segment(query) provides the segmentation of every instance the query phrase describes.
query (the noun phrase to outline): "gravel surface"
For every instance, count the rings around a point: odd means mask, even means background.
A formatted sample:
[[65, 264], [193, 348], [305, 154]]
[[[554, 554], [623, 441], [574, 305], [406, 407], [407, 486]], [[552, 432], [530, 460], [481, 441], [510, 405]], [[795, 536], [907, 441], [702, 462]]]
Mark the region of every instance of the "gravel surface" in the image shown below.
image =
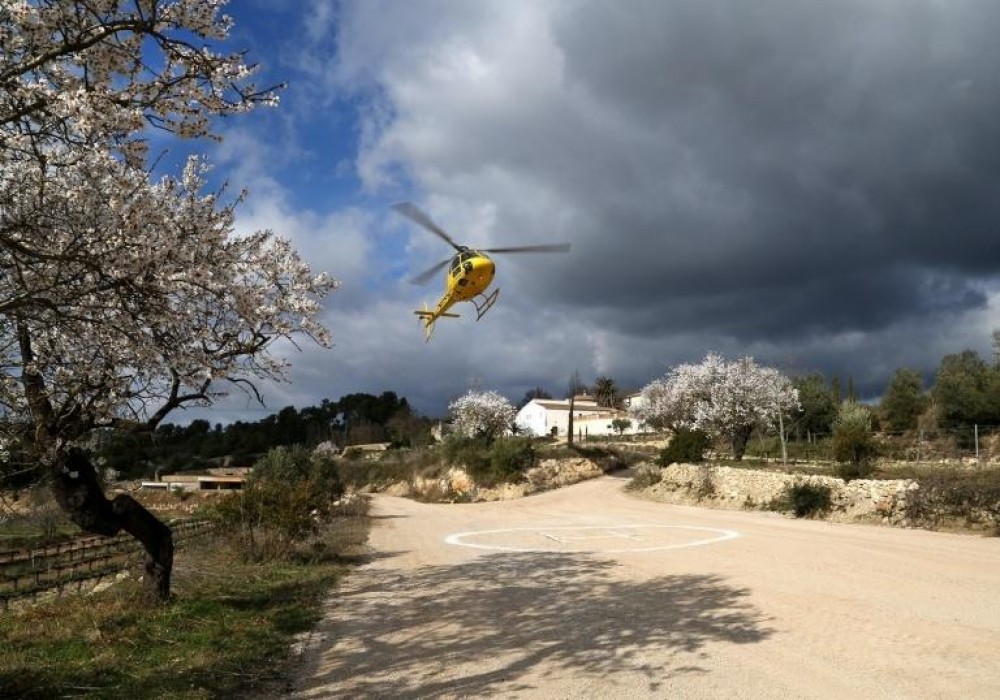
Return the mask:
[[771, 513], [718, 511], [648, 502], [624, 492], [625, 479], [609, 476], [523, 499], [467, 505], [430, 505], [387, 496], [375, 497], [371, 561], [350, 576], [328, 602], [326, 617], [304, 647], [294, 698], [666, 698], [1000, 698], [1000, 539], [792, 519]]

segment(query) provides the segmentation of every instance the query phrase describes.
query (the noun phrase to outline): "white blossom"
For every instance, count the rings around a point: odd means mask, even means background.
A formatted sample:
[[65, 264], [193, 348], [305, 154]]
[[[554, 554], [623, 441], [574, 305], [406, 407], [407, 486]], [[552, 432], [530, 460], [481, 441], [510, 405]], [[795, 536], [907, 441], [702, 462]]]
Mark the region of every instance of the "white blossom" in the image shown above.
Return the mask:
[[250, 80], [256, 69], [246, 64], [241, 53], [223, 54], [210, 49], [226, 39], [233, 23], [222, 12], [225, 0], [144, 0], [135, 3], [122, 0], [48, 0], [41, 2], [5, 0], [0, 11], [0, 86], [0, 126], [29, 140], [89, 143], [114, 140], [121, 153], [133, 156], [143, 153], [134, 136], [148, 124], [187, 137], [210, 136], [209, 116], [242, 113], [259, 104], [274, 104], [276, 96], [272, 90], [259, 90]]
[[748, 435], [754, 429], [770, 431], [777, 427], [780, 415], [799, 408], [797, 391], [788, 379], [775, 369], [758, 366], [749, 355], [729, 363], [720, 355], [711, 353], [699, 364], [684, 364], [674, 367], [662, 378], [655, 380], [642, 389], [642, 397], [632, 415], [638, 420], [655, 427], [699, 429], [718, 437], [733, 438], [739, 434]]
[[505, 397], [494, 391], [484, 391], [472, 390], [448, 404], [453, 420], [453, 428], [457, 434], [467, 437], [484, 437], [489, 441], [509, 431], [518, 411]]
[[220, 54], [209, 48], [227, 37], [232, 22], [222, 14], [223, 0], [48, 0], [44, 2], [4, 1], [0, 11], [0, 283], [0, 405], [9, 425], [33, 423], [60, 437], [74, 440], [92, 427], [119, 419], [159, 420], [163, 413], [186, 403], [209, 403], [227, 381], [254, 391], [251, 383], [266, 378], [283, 379], [287, 361], [268, 351], [277, 338], [307, 337], [329, 346], [330, 334], [318, 320], [321, 297], [338, 286], [334, 279], [313, 273], [287, 241], [267, 230], [237, 237], [233, 214], [243, 197], [224, 203], [225, 192], [206, 192], [207, 162], [191, 157], [178, 177], [151, 178], [146, 165], [146, 128], [158, 127], [183, 137], [211, 136], [210, 117], [242, 112], [274, 99], [247, 81], [253, 72], [240, 53]]

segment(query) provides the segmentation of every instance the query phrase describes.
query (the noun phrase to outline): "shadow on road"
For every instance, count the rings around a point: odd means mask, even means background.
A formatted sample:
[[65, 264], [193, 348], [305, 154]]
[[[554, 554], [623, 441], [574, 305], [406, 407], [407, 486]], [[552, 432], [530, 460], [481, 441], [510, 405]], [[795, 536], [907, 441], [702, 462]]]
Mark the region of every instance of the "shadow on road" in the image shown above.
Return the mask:
[[715, 575], [676, 575], [640, 581], [617, 579], [615, 562], [580, 554], [523, 553], [486, 555], [465, 564], [427, 567], [411, 572], [368, 570], [357, 573], [356, 589], [343, 591], [337, 601], [337, 622], [330, 630], [329, 646], [308, 668], [302, 695], [320, 694], [324, 697], [422, 697], [442, 695], [480, 696], [502, 681], [504, 694], [531, 690], [539, 677], [551, 676], [603, 676], [623, 670], [637, 675], [653, 693], [664, 679], [674, 675], [706, 672], [698, 663], [708, 643], [748, 644], [763, 641], [773, 633], [759, 611], [747, 602], [748, 589], [732, 587]]

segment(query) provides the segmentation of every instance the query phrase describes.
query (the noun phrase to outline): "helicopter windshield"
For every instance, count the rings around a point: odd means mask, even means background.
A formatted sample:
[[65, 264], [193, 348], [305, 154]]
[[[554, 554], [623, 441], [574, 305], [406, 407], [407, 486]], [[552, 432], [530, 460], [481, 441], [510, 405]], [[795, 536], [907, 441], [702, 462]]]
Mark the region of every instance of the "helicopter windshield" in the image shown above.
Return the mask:
[[479, 256], [478, 252], [466, 250], [460, 252], [453, 257], [451, 263], [450, 270], [453, 274], [461, 268], [463, 263]]

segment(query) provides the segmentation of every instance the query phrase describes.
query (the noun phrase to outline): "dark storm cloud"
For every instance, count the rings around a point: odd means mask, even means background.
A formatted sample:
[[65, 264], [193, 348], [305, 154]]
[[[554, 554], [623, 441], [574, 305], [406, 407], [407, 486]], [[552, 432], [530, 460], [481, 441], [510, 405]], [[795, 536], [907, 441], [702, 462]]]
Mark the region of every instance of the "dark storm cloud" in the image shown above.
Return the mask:
[[613, 327], [631, 335], [639, 335], [668, 326], [691, 332], [711, 331], [749, 342], [762, 338], [775, 342], [849, 330], [866, 331], [882, 329], [895, 322], [904, 314], [920, 318], [929, 318], [985, 304], [985, 293], [947, 277], [934, 279], [913, 270], [890, 270], [849, 272], [838, 277], [788, 283], [778, 281], [772, 285], [758, 285], [752, 288], [735, 280], [714, 290], [703, 289], [677, 293], [651, 289], [641, 303], [628, 307], [626, 299], [603, 300], [591, 306], [591, 317], [603, 327]]
[[631, 332], [671, 325], [722, 330], [740, 336], [880, 329], [902, 317], [981, 307], [987, 299], [980, 284], [1000, 272], [1000, 119], [1000, 47], [990, 27], [1000, 26], [1000, 4], [984, 3], [866, 2], [650, 2], [570, 4], [554, 23], [554, 37], [564, 52], [566, 81], [621, 119], [621, 124], [648, 147], [631, 151], [621, 136], [592, 145], [591, 169], [562, 180], [569, 189], [584, 183], [589, 196], [576, 197], [583, 233], [565, 273], [548, 279], [568, 303], [633, 309], [606, 317]]

